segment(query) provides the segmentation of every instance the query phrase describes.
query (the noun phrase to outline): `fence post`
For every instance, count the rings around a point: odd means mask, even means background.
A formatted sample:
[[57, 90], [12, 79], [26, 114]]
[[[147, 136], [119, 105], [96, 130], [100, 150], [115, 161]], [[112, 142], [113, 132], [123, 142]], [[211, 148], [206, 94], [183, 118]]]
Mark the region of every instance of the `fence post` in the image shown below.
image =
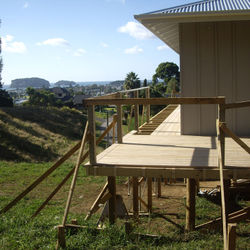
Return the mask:
[[[122, 136], [123, 138], [122, 131], [122, 105], [117, 105], [117, 139], [118, 143], [122, 143]], [[122, 98], [122, 94], [120, 93], [117, 94], [119, 95], [118, 98]]]
[[186, 230], [189, 231], [193, 231], [195, 228], [195, 199], [196, 183], [195, 179], [189, 178], [187, 178], [187, 182], [186, 187], [187, 191], [186, 200]]
[[[147, 105], [147, 110], [146, 119], [147, 123], [149, 123], [150, 117], [150, 104]], [[150, 88], [147, 88], [146, 91], [146, 97], [147, 99], [150, 98]]]
[[235, 250], [236, 248], [236, 223], [229, 223], [228, 226], [228, 238], [227, 249], [230, 250]]
[[95, 117], [95, 107], [94, 105], [90, 105], [89, 107], [88, 105], [88, 112], [89, 130], [89, 158], [91, 166], [96, 164], [96, 140]]
[[[139, 130], [139, 106], [137, 103], [135, 106], [135, 129], [137, 132], [138, 134]], [[139, 90], [135, 91], [135, 98], [139, 98], [139, 91], [137, 91]]]

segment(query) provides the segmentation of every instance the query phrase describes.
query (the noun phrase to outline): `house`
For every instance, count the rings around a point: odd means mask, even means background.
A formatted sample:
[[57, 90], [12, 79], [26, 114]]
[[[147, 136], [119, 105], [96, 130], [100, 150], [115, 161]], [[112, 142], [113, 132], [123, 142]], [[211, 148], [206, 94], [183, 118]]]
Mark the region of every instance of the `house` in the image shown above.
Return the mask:
[[[180, 55], [181, 89], [181, 93], [182, 97], [202, 97], [225, 96], [228, 103], [231, 102], [241, 101], [250, 99], [250, 0], [205, 0], [184, 5], [152, 12], [135, 16], [135, 18], [171, 48]], [[206, 135], [212, 135], [216, 134], [215, 118], [217, 114], [216, 107], [201, 105], [203, 106], [182, 105], [181, 110], [181, 134]], [[248, 108], [228, 110], [226, 120], [228, 126], [237, 134], [243, 136], [250, 136], [250, 116]]]
[[59, 99], [64, 102], [69, 101], [71, 97], [70, 92], [64, 88], [59, 87], [56, 87], [49, 89], [54, 93], [56, 98]]
[[82, 95], [78, 94], [80, 95], [75, 95], [73, 98], [73, 103], [74, 107], [77, 107], [82, 108], [83, 104], [83, 100], [91, 97], [91, 95]]

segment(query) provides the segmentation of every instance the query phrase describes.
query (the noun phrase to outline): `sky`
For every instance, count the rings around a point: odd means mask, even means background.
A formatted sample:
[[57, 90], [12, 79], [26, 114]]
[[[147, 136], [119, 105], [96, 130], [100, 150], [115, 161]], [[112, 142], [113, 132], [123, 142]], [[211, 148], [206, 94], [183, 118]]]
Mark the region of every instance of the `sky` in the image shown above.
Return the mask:
[[129, 72], [134, 71], [141, 80], [145, 79], [151, 79], [158, 65], [162, 62], [173, 62], [179, 65], [179, 56], [171, 49], [134, 19], [134, 15], [145, 13], [192, 2], [187, 0], [86, 0], [0, 0], [0, 17], [1, 21], [0, 34], [2, 41], [3, 72], [2, 73], [3, 83], [9, 85], [12, 79], [30, 77], [41, 77], [53, 83], [60, 80], [85, 81], [111, 81], [124, 79]]

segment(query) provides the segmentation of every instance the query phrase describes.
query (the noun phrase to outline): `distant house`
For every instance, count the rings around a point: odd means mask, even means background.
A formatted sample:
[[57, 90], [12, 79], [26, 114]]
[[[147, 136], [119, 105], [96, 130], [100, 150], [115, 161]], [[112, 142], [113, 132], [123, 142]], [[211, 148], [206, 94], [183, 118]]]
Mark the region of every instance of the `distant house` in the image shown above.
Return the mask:
[[71, 96], [69, 91], [67, 89], [59, 87], [56, 87], [49, 89], [54, 93], [56, 98], [60, 99], [61, 101], [65, 102], [69, 100], [70, 100]]
[[[206, 0], [134, 16], [139, 21], [159, 38], [180, 55], [181, 87], [181, 95], [184, 97], [202, 97], [225, 96], [228, 103], [232, 102], [246, 100], [250, 99], [250, 0]], [[215, 106], [203, 105], [199, 106], [195, 105], [182, 105], [181, 110], [181, 134], [208, 135], [214, 135], [216, 131], [215, 118], [217, 114], [217, 110]], [[226, 116], [226, 121], [231, 129], [239, 135], [250, 135], [250, 117], [248, 108], [228, 110]]]
[[73, 98], [73, 103], [74, 107], [83, 107], [83, 100], [91, 97], [91, 95], [75, 95]]

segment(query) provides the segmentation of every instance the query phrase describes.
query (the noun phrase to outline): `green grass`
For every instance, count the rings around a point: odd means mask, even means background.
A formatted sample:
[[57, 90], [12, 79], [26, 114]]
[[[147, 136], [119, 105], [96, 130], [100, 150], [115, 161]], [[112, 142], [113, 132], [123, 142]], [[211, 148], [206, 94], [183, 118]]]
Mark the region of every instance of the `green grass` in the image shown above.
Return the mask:
[[[134, 232], [147, 233], [152, 233], [165, 236], [154, 239], [138, 239], [134, 237], [127, 237], [124, 231], [124, 222], [119, 220], [117, 224], [110, 227], [107, 223], [105, 230], [98, 234], [93, 230], [98, 219], [98, 215], [94, 215], [89, 222], [84, 221], [85, 215], [106, 181], [106, 177], [99, 177], [87, 176], [83, 168], [81, 168], [79, 174], [70, 212], [68, 222], [75, 217], [80, 225], [88, 225], [88, 229], [80, 230], [77, 233], [68, 231], [66, 235], [67, 249], [222, 249], [223, 244], [221, 234], [208, 232], [205, 235], [199, 232], [185, 233], [183, 230], [185, 222], [185, 210], [184, 203], [179, 212], [178, 227], [152, 214], [150, 230], [148, 228], [148, 217], [142, 217], [139, 224], [135, 226]], [[58, 169], [47, 179], [15, 206], [6, 213], [0, 215], [0, 249], [54, 249], [57, 238], [57, 232], [54, 227], [61, 224], [68, 191], [70, 183], [70, 180], [41, 213], [34, 219], [30, 219], [30, 217], [53, 189], [70, 170], [74, 165], [70, 162], [64, 164]], [[0, 208], [2, 208], [36, 178], [52, 165], [49, 163], [15, 163], [2, 161], [0, 164]], [[196, 223], [199, 224], [212, 219], [218, 216], [220, 212], [219, 207], [202, 198], [197, 197], [196, 210], [197, 218]], [[250, 225], [246, 223], [237, 223], [237, 249], [249, 249], [250, 243]], [[250, 202], [240, 201], [242, 206]], [[125, 179], [119, 178], [118, 183], [122, 183]], [[166, 215], [166, 217], [172, 220], [174, 218]]]

